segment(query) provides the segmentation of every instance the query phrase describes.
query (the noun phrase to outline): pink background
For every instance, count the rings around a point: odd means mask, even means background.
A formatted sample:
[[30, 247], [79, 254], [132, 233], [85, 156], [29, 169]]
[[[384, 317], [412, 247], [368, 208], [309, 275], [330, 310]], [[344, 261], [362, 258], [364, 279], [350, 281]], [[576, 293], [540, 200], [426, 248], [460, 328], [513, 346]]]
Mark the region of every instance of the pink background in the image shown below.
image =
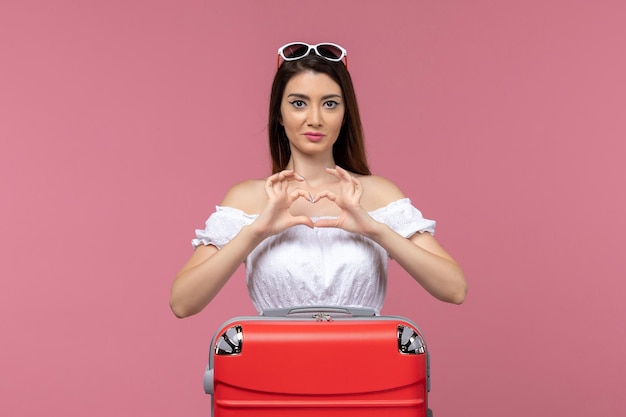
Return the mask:
[[622, 391], [626, 380], [625, 233], [624, 168], [626, 132], [626, 4], [621, 1], [288, 1], [111, 0], [91, 1], [0, 0], [0, 277], [0, 414], [8, 416], [208, 416], [211, 398], [203, 393], [202, 380], [210, 340], [216, 327], [231, 316], [254, 313], [239, 271], [216, 300], [200, 315], [180, 321], [169, 312], [168, 297], [172, 277], [191, 253], [190, 240], [231, 184], [246, 178], [266, 176], [269, 168], [265, 129], [269, 86], [276, 66], [275, 49], [286, 41], [335, 41], [349, 49], [350, 67], [360, 100], [370, 158], [375, 172], [396, 181], [426, 216], [438, 220], [438, 238], [463, 265], [471, 288], [466, 303], [459, 307], [435, 302], [394, 264], [385, 313], [408, 316], [422, 325], [433, 356], [431, 404], [437, 416], [622, 416], [626, 407]]

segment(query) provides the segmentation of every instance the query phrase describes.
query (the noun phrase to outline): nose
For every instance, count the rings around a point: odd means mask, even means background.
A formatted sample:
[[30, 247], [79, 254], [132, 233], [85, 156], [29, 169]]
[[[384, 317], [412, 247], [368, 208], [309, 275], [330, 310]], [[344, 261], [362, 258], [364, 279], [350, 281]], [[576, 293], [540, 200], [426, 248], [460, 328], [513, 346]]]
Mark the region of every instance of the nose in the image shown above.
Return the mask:
[[309, 111], [308, 114], [308, 119], [307, 121], [309, 126], [316, 126], [318, 127], [322, 125], [322, 118], [321, 109], [317, 108], [316, 106], [312, 106]]

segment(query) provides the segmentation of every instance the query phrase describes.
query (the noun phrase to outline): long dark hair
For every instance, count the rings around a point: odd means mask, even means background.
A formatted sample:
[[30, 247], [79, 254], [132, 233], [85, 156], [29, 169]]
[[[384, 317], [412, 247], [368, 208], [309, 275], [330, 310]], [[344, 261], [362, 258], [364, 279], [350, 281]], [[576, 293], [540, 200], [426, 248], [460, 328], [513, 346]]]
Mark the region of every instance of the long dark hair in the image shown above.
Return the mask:
[[285, 169], [291, 156], [291, 152], [284, 128], [281, 124], [281, 104], [284, 91], [289, 80], [294, 76], [304, 71], [310, 71], [327, 74], [339, 85], [343, 93], [346, 111], [344, 117], [344, 122], [333, 148], [333, 156], [336, 164], [352, 172], [363, 175], [371, 175], [365, 151], [362, 126], [356, 96], [350, 75], [343, 62], [331, 62], [312, 53], [307, 56], [295, 61], [286, 61], [281, 64], [274, 78], [270, 97], [268, 131], [270, 152], [272, 160], [272, 174]]

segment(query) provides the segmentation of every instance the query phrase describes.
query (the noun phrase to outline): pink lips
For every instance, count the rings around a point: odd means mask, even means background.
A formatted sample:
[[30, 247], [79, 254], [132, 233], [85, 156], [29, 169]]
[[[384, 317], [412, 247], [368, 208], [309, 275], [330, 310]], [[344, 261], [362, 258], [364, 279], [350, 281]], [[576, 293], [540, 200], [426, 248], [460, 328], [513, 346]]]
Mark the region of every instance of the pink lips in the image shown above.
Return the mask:
[[325, 136], [321, 133], [315, 132], [307, 132], [303, 135], [309, 140], [315, 142], [319, 141]]

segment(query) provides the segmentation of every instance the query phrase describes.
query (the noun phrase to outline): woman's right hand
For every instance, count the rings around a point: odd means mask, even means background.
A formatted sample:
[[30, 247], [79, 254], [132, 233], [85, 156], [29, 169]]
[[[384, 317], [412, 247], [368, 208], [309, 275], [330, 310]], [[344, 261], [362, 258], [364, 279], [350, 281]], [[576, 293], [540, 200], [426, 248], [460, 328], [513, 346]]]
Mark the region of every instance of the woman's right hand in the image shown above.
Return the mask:
[[287, 229], [296, 225], [305, 225], [312, 228], [313, 224], [312, 220], [306, 216], [293, 216], [289, 213], [289, 209], [295, 200], [299, 198], [304, 198], [310, 201], [310, 196], [308, 192], [300, 188], [293, 189], [290, 193], [289, 188], [292, 181], [304, 182], [304, 178], [292, 170], [284, 170], [268, 177], [265, 183], [265, 190], [268, 200], [265, 206], [254, 223], [263, 230], [267, 237], [280, 233]]

